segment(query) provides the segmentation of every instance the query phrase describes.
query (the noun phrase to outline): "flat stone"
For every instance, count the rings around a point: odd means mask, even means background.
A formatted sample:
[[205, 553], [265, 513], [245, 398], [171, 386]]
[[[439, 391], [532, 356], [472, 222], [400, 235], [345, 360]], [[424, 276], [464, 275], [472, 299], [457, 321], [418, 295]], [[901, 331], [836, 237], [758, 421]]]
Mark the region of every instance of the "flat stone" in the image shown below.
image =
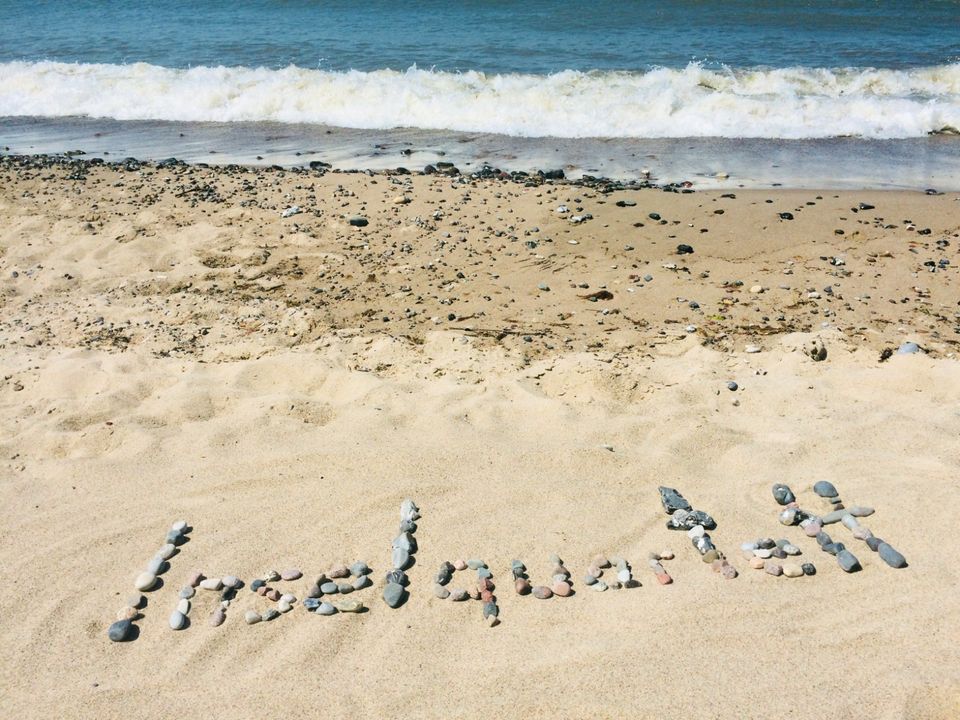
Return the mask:
[[267, 608], [261, 615], [262, 621], [268, 622], [280, 616], [280, 611], [275, 608]]
[[286, 602], [291, 604], [295, 603], [297, 599], [295, 595], [291, 593], [284, 593], [280, 598], [280, 602]]
[[758, 548], [752, 552], [758, 558], [765, 559], [769, 559], [772, 555], [772, 550], [764, 548]]
[[854, 506], [846, 510], [855, 517], [867, 517], [872, 515], [875, 511], [873, 508], [864, 506]]
[[465, 560], [461, 559], [458, 559], [453, 562], [454, 568], [458, 571], [462, 571], [467, 569], [467, 564]]
[[782, 549], [778, 547], [771, 550], [771, 557], [778, 559], [784, 559], [787, 557], [787, 553]]
[[315, 611], [320, 605], [322, 601], [317, 598], [312, 598], [308, 597], [303, 600], [302, 604], [307, 611]]
[[849, 514], [848, 509], [840, 508], [827, 513], [821, 517], [821, 520], [823, 525], [833, 524], [839, 522], [845, 515]]
[[412, 499], [407, 498], [402, 501], [400, 509], [400, 516], [401, 520], [409, 520], [414, 521], [420, 518], [419, 509]]
[[222, 625], [226, 618], [226, 614], [223, 608], [217, 607], [211, 615], [209, 619], [209, 624], [214, 627]]
[[172, 544], [168, 543], [161, 547], [157, 554], [157, 555], [165, 560], [170, 559], [177, 551], [176, 546]]
[[136, 618], [140, 614], [138, 609], [130, 606], [126, 606], [119, 611], [118, 612], [116, 617], [118, 621], [127, 619], [132, 620]]
[[816, 574], [816, 568], [814, 564], [810, 563], [804, 563], [801, 567], [805, 576], [811, 576]]
[[476, 570], [478, 578], [492, 578], [492, 573], [489, 568], [481, 567]]
[[360, 613], [364, 608], [364, 604], [358, 600], [347, 600], [336, 603], [335, 608], [342, 613]]
[[592, 589], [598, 592], [602, 592], [607, 591], [609, 587], [606, 582], [600, 580], [592, 586], [591, 585]]
[[393, 583], [405, 586], [408, 584], [408, 579], [406, 573], [401, 570], [396, 569], [392, 569], [385, 574], [385, 578], [388, 583]]
[[342, 579], [350, 576], [350, 570], [344, 565], [335, 565], [327, 572], [327, 576], [332, 579]]
[[558, 581], [553, 584], [551, 589], [554, 595], [562, 597], [567, 597], [571, 595], [573, 591], [569, 583], [562, 581]]
[[284, 581], [294, 581], [302, 577], [302, 573], [299, 569], [293, 568], [288, 569], [284, 570], [280, 573], [280, 578]]
[[920, 349], [919, 345], [913, 342], [905, 342], [898, 347], [897, 354], [913, 354], [918, 353]]
[[667, 585], [672, 583], [672, 577], [665, 572], [657, 572], [655, 576], [659, 584], [663, 585]]
[[714, 519], [705, 512], [697, 510], [694, 511], [676, 510], [665, 526], [669, 529], [676, 529], [689, 530], [699, 525], [707, 529], [712, 529], [716, 527], [716, 523]]
[[372, 580], [367, 576], [361, 575], [352, 582], [352, 586], [354, 590], [360, 590], [364, 589], [372, 584]]
[[132, 639], [133, 631], [133, 624], [131, 619], [123, 619], [115, 622], [110, 625], [108, 629], [108, 636], [111, 641], [116, 642], [124, 642]]
[[406, 591], [402, 585], [395, 583], [388, 583], [384, 589], [383, 594], [383, 598], [386, 604], [392, 608], [397, 608], [402, 604], [406, 597]]
[[292, 608], [292, 604], [281, 599], [278, 603], [276, 608], [280, 613], [284, 613], [289, 612]]
[[771, 561], [767, 561], [764, 566], [764, 571], [769, 574], [775, 576], [780, 576], [783, 572], [783, 568], [778, 564]]
[[315, 611], [316, 615], [329, 616], [335, 614], [337, 611], [336, 607], [332, 604], [328, 602], [324, 602], [319, 605]]
[[320, 587], [321, 592], [325, 594], [334, 594], [339, 591], [338, 584], [331, 581], [323, 583]]
[[195, 589], [191, 586], [187, 585], [182, 588], [179, 592], [178, 597], [182, 599], [192, 599], [195, 595]]
[[801, 549], [797, 546], [789, 543], [781, 547], [784, 553], [789, 556], [796, 556], [801, 554]]
[[838, 496], [839, 494], [834, 485], [828, 481], [822, 480], [814, 484], [813, 491], [819, 496], [825, 498], [833, 498]]
[[783, 566], [783, 574], [788, 577], [793, 578], [804, 576], [804, 572], [800, 564], [792, 563], [785, 563]]
[[826, 532], [822, 531], [816, 535], [816, 540], [821, 547], [821, 548], [827, 545], [832, 543], [831, 537]]
[[367, 226], [369, 222], [367, 218], [359, 215], [353, 215], [348, 220], [349, 225], [356, 227], [363, 227]]
[[164, 558], [158, 555], [151, 559], [146, 568], [146, 572], [156, 575], [160, 575], [169, 567]]
[[256, 579], [251, 582], [250, 587], [251, 592], [257, 592], [260, 588], [266, 585], [265, 581], [261, 579]]
[[338, 590], [340, 594], [348, 594], [354, 591], [354, 586], [350, 583], [338, 583]]
[[679, 510], [691, 511], [692, 508], [688, 501], [680, 494], [678, 490], [664, 486], [659, 486], [659, 491], [662, 505], [667, 514], [672, 514]]
[[187, 622], [186, 615], [178, 610], [176, 610], [169, 616], [169, 625], [172, 630], [181, 630], [186, 626]]
[[469, 594], [467, 590], [463, 589], [455, 589], [450, 592], [450, 599], [456, 602], [461, 602], [466, 600], [469, 598]]
[[547, 599], [552, 598], [553, 594], [552, 590], [548, 587], [544, 586], [535, 586], [532, 591], [533, 596], [539, 599]]
[[755, 557], [749, 560], [749, 566], [753, 569], [763, 569], [766, 562], [763, 558]]
[[155, 574], [148, 572], [144, 572], [137, 576], [134, 583], [136, 589], [144, 592], [149, 591], [157, 584], [157, 578]]
[[200, 582], [199, 587], [204, 590], [217, 591], [221, 590], [222, 586], [222, 582], [220, 578], [206, 578]]
[[434, 586], [434, 595], [441, 600], [446, 599], [450, 596], [450, 590], [444, 586], [438, 584]]
[[269, 588], [265, 594], [265, 597], [274, 602], [280, 601], [281, 596], [280, 592], [274, 588]]
[[236, 576], [231, 575], [227, 575], [222, 578], [222, 582], [223, 586], [227, 588], [234, 589], [240, 587], [241, 583], [240, 579]]
[[360, 577], [368, 575], [371, 571], [371, 570], [365, 562], [359, 561], [352, 564], [349, 568], [351, 575], [355, 577]]
[[871, 537], [866, 538], [865, 542], [869, 549], [877, 553], [880, 544], [884, 542], [883, 540], [874, 536], [869, 536]]
[[528, 595], [531, 591], [531, 586], [528, 580], [524, 578], [520, 578], [515, 581], [515, 591], [520, 595]]
[[702, 557], [702, 561], [708, 564], [719, 558], [719, 553], [714, 547], [705, 552]]
[[878, 546], [878, 553], [882, 560], [890, 566], [894, 568], [903, 568], [907, 566], [907, 562], [904, 556], [886, 542], [880, 542]]
[[190, 575], [187, 583], [193, 587], [198, 587], [200, 583], [205, 577], [202, 572], [198, 570], [194, 570]]
[[318, 584], [313, 584], [315, 585], [310, 586], [306, 592], [306, 597], [314, 599], [319, 598], [323, 594]]
[[191, 604], [189, 599], [182, 598], [177, 602], [176, 610], [185, 615], [189, 614], [191, 608]]
[[786, 484], [777, 483], [772, 486], [772, 493], [776, 502], [781, 506], [786, 505], [795, 501], [795, 497], [792, 491]]
[[837, 557], [838, 563], [845, 572], [851, 573], [861, 569], [858, 559], [849, 551], [844, 549], [837, 553]]

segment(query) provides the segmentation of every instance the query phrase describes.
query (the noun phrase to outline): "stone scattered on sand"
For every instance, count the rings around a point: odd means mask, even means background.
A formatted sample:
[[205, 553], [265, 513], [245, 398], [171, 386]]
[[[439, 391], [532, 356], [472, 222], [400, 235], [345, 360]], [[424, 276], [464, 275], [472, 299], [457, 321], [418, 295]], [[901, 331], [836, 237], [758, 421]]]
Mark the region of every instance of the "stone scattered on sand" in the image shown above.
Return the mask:
[[876, 537], [871, 535], [870, 537], [866, 538], [865, 542], [869, 549], [875, 552], [879, 551], [879, 545], [883, 543], [884, 541]]
[[335, 604], [337, 611], [343, 613], [360, 613], [364, 608], [363, 602], [356, 600], [344, 600]]
[[236, 576], [230, 575], [226, 575], [221, 579], [222, 585], [226, 588], [231, 589], [235, 589], [240, 587], [242, 583], [240, 579]]
[[816, 568], [814, 564], [810, 563], [804, 563], [801, 567], [804, 575], [811, 576], [816, 574]]
[[131, 595], [127, 597], [127, 605], [133, 608], [138, 609], [144, 607], [146, 600], [145, 596], [139, 593]]
[[405, 600], [406, 592], [403, 586], [393, 582], [387, 584], [383, 592], [383, 597], [386, 604], [392, 608], [398, 608], [403, 602]]
[[245, 622], [250, 625], [258, 623], [262, 620], [260, 613], [259, 613], [254, 610], [248, 610], [244, 616]]
[[189, 599], [182, 598], [177, 602], [176, 610], [180, 612], [185, 615], [189, 614], [191, 608], [191, 604]]
[[299, 569], [293, 568], [282, 571], [280, 575], [282, 580], [287, 581], [294, 581], [302, 577], [302, 573]]
[[532, 591], [533, 596], [539, 599], [547, 599], [552, 598], [553, 594], [552, 590], [548, 587], [544, 586], [535, 586]]
[[287, 602], [281, 598], [281, 599], [277, 604], [277, 609], [280, 613], [284, 613], [289, 612], [292, 608], [291, 603]]
[[182, 588], [179, 592], [178, 597], [186, 599], [190, 599], [194, 597], [196, 592], [192, 586], [188, 585]]
[[368, 219], [362, 216], [358, 215], [353, 215], [348, 220], [349, 225], [356, 227], [366, 227], [369, 223]]
[[666, 513], [671, 515], [678, 510], [692, 511], [692, 507], [688, 501], [675, 489], [664, 486], [660, 486], [659, 491], [662, 504]]
[[116, 617], [118, 621], [121, 620], [132, 620], [136, 618], [140, 614], [138, 609], [130, 606], [126, 606], [119, 611], [118, 612]]
[[209, 624], [214, 627], [222, 625], [226, 618], [226, 614], [223, 608], [217, 607], [211, 615], [209, 619]]
[[156, 555], [166, 560], [170, 559], [177, 551], [176, 546], [172, 544], [168, 543], [161, 547]]
[[335, 614], [337, 612], [337, 608], [332, 604], [328, 602], [323, 602], [316, 608], [315, 612], [317, 615], [328, 616]]
[[600, 580], [590, 587], [594, 590], [598, 592], [603, 592], [607, 590], [609, 586], [605, 581]]
[[323, 594], [334, 594], [339, 591], [337, 583], [330, 581], [320, 584], [320, 589]]
[[451, 593], [449, 589], [442, 585], [438, 584], [434, 586], [434, 595], [441, 600], [449, 598]]
[[351, 576], [358, 578], [370, 574], [371, 570], [366, 562], [358, 561], [351, 565], [349, 569]]
[[844, 549], [837, 552], [837, 559], [838, 563], [843, 570], [848, 573], [851, 573], [861, 569], [859, 561], [850, 551]]
[[562, 581], [555, 581], [551, 588], [553, 594], [560, 597], [567, 597], [571, 595], [573, 591], [569, 583]]
[[769, 574], [775, 576], [779, 576], [783, 573], [783, 569], [780, 564], [776, 563], [772, 561], [767, 561], [764, 565], [764, 571]]
[[212, 591], [217, 591], [221, 590], [222, 586], [222, 582], [220, 578], [206, 578], [200, 582], [199, 587], [202, 589]]
[[405, 587], [409, 582], [406, 574], [403, 570], [393, 569], [386, 573], [385, 578], [388, 583], [395, 583]]
[[176, 630], [180, 630], [186, 627], [187, 621], [186, 615], [178, 610], [176, 610], [170, 615], [169, 622], [170, 629]]
[[196, 588], [205, 577], [201, 571], [196, 570], [191, 573], [188, 580], [188, 584]]
[[133, 631], [133, 624], [131, 619], [123, 619], [115, 622], [110, 625], [108, 629], [108, 636], [111, 641], [116, 642], [123, 642], [132, 639]]
[[803, 576], [804, 572], [801, 565], [794, 563], [785, 563], [783, 566], [783, 574], [787, 577], [794, 578]]
[[145, 592], [147, 592], [154, 588], [157, 583], [157, 579], [156, 575], [150, 572], [142, 572], [135, 580], [134, 585], [136, 589]]
[[822, 480], [814, 484], [813, 491], [819, 496], [823, 498], [833, 498], [838, 497], [839, 493], [833, 484], [828, 481]]
[[146, 568], [146, 572], [156, 575], [160, 575], [169, 567], [166, 562], [165, 559], [158, 555], [151, 559]]
[[886, 542], [879, 542], [877, 551], [882, 560], [890, 566], [894, 568], [902, 568], [907, 566], [907, 562], [904, 556]]
[[772, 491], [773, 495], [777, 503], [782, 506], [791, 503], [795, 501], [795, 497], [792, 491], [787, 485], [780, 483], [773, 484]]
[[331, 567], [326, 574], [331, 579], [342, 579], [350, 576], [350, 572], [346, 565], [340, 564]]
[[372, 584], [372, 580], [368, 576], [362, 575], [352, 581], [352, 586], [353, 590], [360, 590], [364, 589]]
[[280, 611], [275, 608], [267, 608], [261, 615], [262, 621], [268, 622], [280, 616]]
[[758, 557], [753, 557], [749, 562], [749, 566], [754, 569], [763, 569], [766, 563], [765, 559]]

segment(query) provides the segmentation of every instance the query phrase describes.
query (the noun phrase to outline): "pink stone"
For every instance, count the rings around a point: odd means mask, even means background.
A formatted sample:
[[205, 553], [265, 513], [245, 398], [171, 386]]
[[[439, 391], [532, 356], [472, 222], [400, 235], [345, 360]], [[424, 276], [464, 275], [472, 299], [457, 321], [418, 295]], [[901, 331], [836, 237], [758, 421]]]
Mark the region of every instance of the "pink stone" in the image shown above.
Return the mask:
[[726, 563], [726, 561], [721, 559], [715, 559], [711, 564], [711, 569], [715, 572], [720, 572]]
[[216, 627], [222, 624], [225, 620], [226, 616], [224, 610], [221, 608], [217, 608], [210, 617], [209, 622], [210, 626]]
[[525, 595], [531, 592], [531, 587], [529, 581], [525, 579], [521, 578], [516, 580], [515, 587], [517, 594], [521, 595]]
[[543, 586], [537, 586], [532, 590], [533, 595], [539, 599], [548, 599], [552, 597], [553, 593], [549, 587]]
[[780, 576], [782, 573], [782, 567], [778, 564], [771, 561], [767, 561], [764, 565], [765, 572], [774, 576]]
[[302, 574], [300, 570], [295, 568], [291, 568], [281, 572], [281, 579], [285, 581], [293, 581], [298, 579], [302, 577]]
[[482, 591], [485, 590], [494, 590], [494, 583], [488, 578], [480, 578], [477, 583], [478, 589]]
[[737, 570], [731, 565], [727, 564], [722, 568], [721, 572], [722, 576], [726, 579], [735, 579], [738, 574]]
[[665, 572], [661, 573], [657, 573], [656, 576], [658, 583], [662, 585], [667, 585], [673, 582], [671, 577]]
[[269, 589], [267, 586], [263, 585], [259, 587], [256, 591], [260, 596], [265, 596]]
[[192, 587], [196, 588], [205, 577], [201, 570], [194, 570], [191, 574], [187, 583]]
[[269, 599], [275, 602], [280, 600], [281, 594], [278, 590], [270, 588], [265, 596]]
[[805, 534], [809, 537], [816, 537], [818, 533], [822, 530], [822, 523], [819, 521], [814, 521], [805, 526], [804, 530]]
[[350, 574], [349, 569], [342, 565], [336, 565], [329, 570], [327, 574], [331, 579], [337, 579], [349, 577]]
[[553, 583], [552, 592], [556, 595], [562, 597], [569, 597], [572, 593], [572, 589], [568, 582], [558, 582]]
[[483, 602], [495, 602], [495, 597], [491, 590], [484, 590], [480, 592], [479, 597]]
[[457, 571], [461, 571], [467, 569], [467, 562], [462, 559], [458, 559], [453, 562], [454, 567]]

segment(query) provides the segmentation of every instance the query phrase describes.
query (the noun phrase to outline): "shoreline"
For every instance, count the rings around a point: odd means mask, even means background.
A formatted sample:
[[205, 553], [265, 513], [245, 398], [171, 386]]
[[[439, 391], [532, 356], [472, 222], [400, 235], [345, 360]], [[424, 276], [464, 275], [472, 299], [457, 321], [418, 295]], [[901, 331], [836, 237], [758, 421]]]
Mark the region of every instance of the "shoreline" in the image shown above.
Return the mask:
[[0, 132], [7, 154], [62, 154], [75, 151], [106, 160], [131, 156], [155, 162], [173, 156], [192, 163], [236, 164], [255, 167], [278, 165], [291, 168], [319, 160], [341, 170], [382, 171], [402, 166], [414, 171], [439, 162], [452, 162], [467, 174], [488, 164], [509, 171], [528, 171], [538, 168], [563, 169], [567, 177], [600, 176], [622, 181], [652, 179], [657, 185], [687, 180], [704, 189], [787, 187], [793, 189], [917, 189], [960, 190], [960, 138], [944, 135], [895, 140], [844, 138], [792, 140], [709, 138], [618, 139], [614, 138], [531, 138], [406, 128], [371, 130], [270, 122], [234, 122], [230, 123], [139, 121], [81, 118], [0, 118]]

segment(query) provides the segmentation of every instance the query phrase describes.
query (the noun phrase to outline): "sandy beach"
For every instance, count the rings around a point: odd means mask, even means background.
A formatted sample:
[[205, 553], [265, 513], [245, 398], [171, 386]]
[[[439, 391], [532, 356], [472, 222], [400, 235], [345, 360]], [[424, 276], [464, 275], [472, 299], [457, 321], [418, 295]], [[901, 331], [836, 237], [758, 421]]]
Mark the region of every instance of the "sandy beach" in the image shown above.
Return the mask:
[[[448, 717], [955, 718], [960, 716], [956, 523], [960, 517], [960, 192], [747, 190], [670, 192], [591, 182], [133, 164], [129, 167], [0, 157], [0, 497], [7, 519], [0, 527], [1, 708], [18, 717], [162, 718], [190, 714], [421, 718]], [[318, 618], [299, 605], [275, 620], [247, 626], [243, 613], [269, 604], [244, 587], [219, 628], [206, 622], [220, 595], [198, 592], [185, 631], [167, 626], [179, 589], [193, 570], [251, 581], [271, 569], [302, 568], [304, 578], [280, 585], [298, 597], [332, 563], [369, 562], [374, 586], [353, 594], [369, 612]], [[838, 523], [828, 531], [857, 555], [863, 569], [847, 574], [799, 528], [780, 525], [770, 485], [786, 482], [806, 510], [826, 511], [811, 487], [819, 479], [835, 483], [845, 503], [877, 510], [861, 522], [904, 554], [910, 566], [894, 570]], [[148, 599], [133, 642], [110, 643], [106, 632], [171, 523], [183, 518], [195, 528]], [[443, 560], [483, 558], [494, 573], [501, 623], [488, 628], [477, 603], [435, 598], [432, 580]], [[718, 521], [711, 537], [740, 575], [731, 581], [710, 570], [683, 532], [668, 530], [657, 489], [671, 486]], [[381, 598], [401, 501], [409, 496], [421, 509], [407, 604], [390, 610]], [[765, 537], [790, 539], [818, 569], [813, 577], [776, 577], [749, 567], [740, 544]], [[523, 559], [536, 582], [547, 582], [553, 552], [572, 570], [574, 596], [543, 601], [513, 592], [510, 561]], [[596, 593], [580, 579], [597, 553], [628, 558], [641, 587]], [[647, 565], [648, 552], [669, 550], [672, 585], [660, 586]]]

